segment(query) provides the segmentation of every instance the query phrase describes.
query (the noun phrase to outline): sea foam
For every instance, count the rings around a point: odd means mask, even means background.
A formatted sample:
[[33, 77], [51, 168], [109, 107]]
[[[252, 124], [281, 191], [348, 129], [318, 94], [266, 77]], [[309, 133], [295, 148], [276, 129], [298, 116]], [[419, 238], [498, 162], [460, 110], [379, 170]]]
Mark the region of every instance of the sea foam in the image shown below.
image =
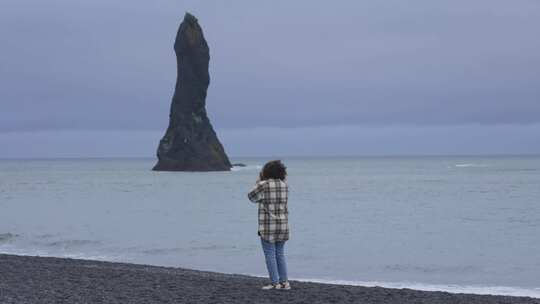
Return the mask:
[[260, 165], [247, 165], [249, 166], [242, 167], [236, 166], [231, 168], [231, 171], [237, 171], [254, 170], [259, 170], [263, 167]]
[[355, 286], [393, 288], [400, 289], [404, 288], [425, 291], [440, 291], [452, 293], [462, 293], [484, 295], [520, 296], [525, 297], [540, 298], [540, 288], [524, 288], [520, 287], [498, 286], [465, 285], [441, 284], [428, 284], [416, 282], [390, 282], [368, 281], [327, 280], [315, 279], [299, 278], [298, 281], [331, 284]]
[[471, 167], [487, 167], [487, 165], [483, 164], [468, 163], [464, 163], [462, 164], [455, 164], [454, 167], [462, 168]]

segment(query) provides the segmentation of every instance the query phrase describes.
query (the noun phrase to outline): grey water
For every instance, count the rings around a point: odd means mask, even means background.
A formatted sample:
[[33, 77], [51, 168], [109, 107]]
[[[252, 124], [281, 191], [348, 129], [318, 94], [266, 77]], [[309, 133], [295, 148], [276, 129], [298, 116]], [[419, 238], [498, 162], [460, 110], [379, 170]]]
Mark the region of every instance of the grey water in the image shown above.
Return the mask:
[[[400, 282], [412, 284], [474, 286], [505, 286], [540, 291], [540, 156], [472, 157], [433, 157], [286, 158], [290, 191], [289, 203], [291, 239], [286, 245], [290, 276], [328, 281], [370, 282]], [[182, 267], [231, 273], [266, 275], [257, 233], [257, 207], [245, 198], [266, 159], [232, 159], [248, 165], [229, 172], [190, 173], [150, 171], [155, 159], [98, 159], [0, 160], [0, 253], [83, 258]]]

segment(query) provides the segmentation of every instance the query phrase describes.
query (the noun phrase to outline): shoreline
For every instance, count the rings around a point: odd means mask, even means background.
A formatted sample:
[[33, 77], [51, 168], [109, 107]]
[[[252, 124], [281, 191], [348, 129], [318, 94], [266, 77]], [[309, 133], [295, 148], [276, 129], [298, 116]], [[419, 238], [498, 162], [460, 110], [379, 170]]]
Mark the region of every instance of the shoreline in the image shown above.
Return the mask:
[[291, 280], [292, 291], [263, 291], [259, 288], [268, 282], [265, 278], [234, 274], [227, 274], [178, 268], [66, 258], [27, 256], [0, 254], [0, 303], [7, 303], [238, 303], [427, 303], [497, 303], [520, 304], [533, 303], [540, 304], [540, 298], [493, 295], [483, 295], [420, 290], [331, 284]]

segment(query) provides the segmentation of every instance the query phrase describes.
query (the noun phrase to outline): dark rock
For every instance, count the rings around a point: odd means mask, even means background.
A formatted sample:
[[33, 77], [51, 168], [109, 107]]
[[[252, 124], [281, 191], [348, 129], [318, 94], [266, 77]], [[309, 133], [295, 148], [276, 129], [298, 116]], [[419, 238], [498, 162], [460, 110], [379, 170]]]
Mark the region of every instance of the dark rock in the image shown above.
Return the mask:
[[210, 56], [208, 46], [197, 20], [193, 15], [186, 13], [177, 33], [174, 48], [177, 58], [177, 69], [178, 73], [176, 85], [169, 116], [169, 126], [159, 144], [157, 152], [158, 161], [152, 170], [163, 171], [227, 171], [231, 169], [231, 164], [210, 122], [205, 109], [207, 90], [210, 80], [208, 69]]
[[246, 164], [240, 163], [235, 163], [231, 165], [234, 167], [246, 167]]

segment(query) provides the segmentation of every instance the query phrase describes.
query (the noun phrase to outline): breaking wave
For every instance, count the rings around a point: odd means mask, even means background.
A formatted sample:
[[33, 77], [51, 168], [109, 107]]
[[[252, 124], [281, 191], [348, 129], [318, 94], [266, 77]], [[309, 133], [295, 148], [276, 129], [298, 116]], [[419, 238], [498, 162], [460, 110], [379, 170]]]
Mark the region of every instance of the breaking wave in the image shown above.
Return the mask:
[[540, 298], [540, 288], [524, 288], [520, 287], [498, 286], [465, 285], [441, 284], [429, 284], [414, 282], [389, 282], [367, 281], [326, 280], [314, 279], [296, 279], [299, 281], [332, 284], [356, 286], [374, 287], [377, 286], [387, 288], [395, 288], [399, 289], [404, 288], [425, 291], [440, 291], [452, 293], [463, 293], [483, 295], [523, 296], [524, 297]]
[[0, 243], [4, 242], [8, 242], [13, 240], [19, 236], [17, 234], [7, 233], [1, 233], [0, 236]]
[[45, 244], [47, 246], [54, 247], [69, 248], [85, 246], [101, 244], [100, 243], [99, 241], [88, 240], [84, 240], [74, 239], [72, 240], [63, 240], [50, 242]]
[[263, 167], [260, 165], [249, 165], [244, 167], [236, 166], [235, 166], [231, 168], [231, 171], [237, 171], [254, 170], [259, 170]]
[[462, 168], [473, 167], [488, 167], [488, 165], [484, 164], [465, 163], [461, 164], [455, 164], [454, 167]]

